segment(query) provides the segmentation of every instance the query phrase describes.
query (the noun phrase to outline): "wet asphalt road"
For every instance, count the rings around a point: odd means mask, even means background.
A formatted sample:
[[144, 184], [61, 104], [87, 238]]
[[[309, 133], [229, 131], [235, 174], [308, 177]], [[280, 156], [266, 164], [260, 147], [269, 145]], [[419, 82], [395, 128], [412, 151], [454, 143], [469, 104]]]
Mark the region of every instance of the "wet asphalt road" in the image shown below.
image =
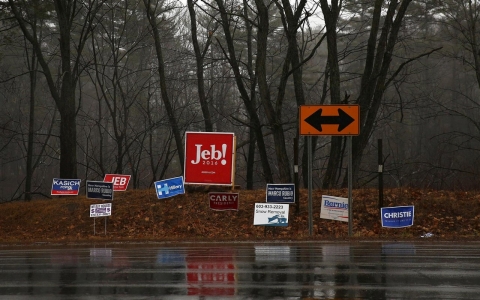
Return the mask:
[[182, 244], [178, 245], [152, 244], [61, 247], [46, 246], [14, 248], [0, 247], [0, 299], [224, 299], [480, 299], [480, 242], [466, 243], [415, 243], [383, 242], [339, 243], [304, 242], [292, 243]]

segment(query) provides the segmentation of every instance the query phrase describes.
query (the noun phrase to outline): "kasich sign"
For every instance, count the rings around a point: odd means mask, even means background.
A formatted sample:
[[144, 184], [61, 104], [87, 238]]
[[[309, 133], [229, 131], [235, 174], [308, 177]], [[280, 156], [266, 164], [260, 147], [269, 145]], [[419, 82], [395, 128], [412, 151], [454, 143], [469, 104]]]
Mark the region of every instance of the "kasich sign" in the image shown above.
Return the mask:
[[131, 177], [131, 175], [111, 174], [106, 174], [103, 181], [106, 182], [112, 182], [113, 184], [113, 190], [116, 191], [126, 191]]
[[184, 167], [185, 183], [190, 184], [230, 185], [233, 185], [234, 147], [234, 133], [196, 132], [186, 132], [185, 139], [185, 163]]
[[95, 181], [87, 181], [86, 184], [86, 194], [88, 199], [114, 200], [113, 199], [113, 183], [109, 182]]
[[399, 206], [397, 207], [387, 207], [381, 208], [381, 215], [382, 227], [395, 228], [399, 228], [411, 226], [413, 225], [414, 213], [414, 206]]
[[239, 204], [239, 195], [240, 194], [236, 193], [216, 192], [212, 192], [208, 194], [209, 198], [210, 208], [214, 210], [238, 210]]
[[111, 216], [112, 210], [112, 204], [110, 203], [106, 203], [104, 204], [94, 204], [90, 205], [90, 217], [102, 217]]
[[155, 188], [157, 196], [158, 199], [162, 199], [167, 198], [181, 194], [184, 194], [184, 187], [183, 176], [179, 176], [181, 177], [177, 177], [163, 180], [155, 182]]
[[62, 179], [54, 178], [52, 184], [51, 195], [78, 195], [80, 186], [81, 179]]

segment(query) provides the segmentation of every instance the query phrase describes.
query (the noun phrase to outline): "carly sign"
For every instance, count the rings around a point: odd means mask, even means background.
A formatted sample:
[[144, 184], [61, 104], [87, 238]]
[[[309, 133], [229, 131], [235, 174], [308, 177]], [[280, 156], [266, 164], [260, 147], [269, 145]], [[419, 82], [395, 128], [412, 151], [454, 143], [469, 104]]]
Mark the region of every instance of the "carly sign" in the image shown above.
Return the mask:
[[336, 197], [332, 196], [322, 195], [320, 218], [348, 222], [348, 198]]
[[189, 184], [231, 185], [233, 184], [234, 146], [234, 133], [194, 132], [186, 132], [185, 139], [185, 148], [184, 183]]
[[239, 194], [237, 193], [216, 192], [212, 192], [208, 194], [209, 198], [210, 208], [214, 210], [238, 210], [239, 204]]
[[280, 226], [284, 227], [288, 226], [289, 204], [279, 204], [259, 203], [255, 203], [254, 225], [273, 226]]
[[131, 177], [131, 175], [113, 174], [105, 174], [103, 182], [112, 182], [113, 184], [113, 190], [116, 191], [126, 191]]
[[400, 206], [396, 207], [389, 207], [381, 208], [381, 213], [382, 227], [397, 228], [407, 227], [413, 225], [414, 213], [414, 206]]
[[80, 186], [81, 179], [62, 179], [54, 178], [52, 184], [51, 195], [78, 195]]

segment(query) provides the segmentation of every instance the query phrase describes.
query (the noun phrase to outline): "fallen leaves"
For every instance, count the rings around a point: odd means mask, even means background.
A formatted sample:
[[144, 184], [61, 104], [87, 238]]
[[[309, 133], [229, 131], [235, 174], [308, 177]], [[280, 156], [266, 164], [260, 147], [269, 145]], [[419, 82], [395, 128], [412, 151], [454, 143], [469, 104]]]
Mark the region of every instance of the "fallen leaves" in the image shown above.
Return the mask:
[[[253, 225], [254, 203], [265, 201], [265, 190], [239, 191], [240, 207], [238, 211], [214, 211], [209, 208], [208, 193], [196, 192], [178, 196], [163, 200], [158, 200], [153, 190], [134, 190], [116, 194], [112, 209], [112, 216], [107, 219], [107, 236], [103, 235], [105, 218], [94, 219], [89, 217], [89, 206], [99, 202], [81, 196], [69, 198], [0, 204], [0, 238], [2, 242], [54, 240], [72, 241], [97, 239], [120, 240], [190, 240], [215, 241], [283, 239], [293, 240], [312, 239], [343, 239], [348, 237], [348, 223], [330, 220], [320, 219], [320, 202], [322, 194], [346, 198], [347, 190], [313, 191], [313, 238], [309, 234], [308, 190], [300, 190], [300, 214], [291, 206], [288, 227], [279, 227], [267, 228]], [[353, 190], [354, 234], [355, 238], [418, 238], [426, 232], [432, 232], [437, 237], [477, 237], [480, 231], [480, 196], [476, 193], [404, 189], [385, 189], [384, 206], [415, 205], [414, 226], [402, 229], [386, 229], [381, 227], [377, 198], [378, 189]], [[95, 221], [97, 235], [92, 235]]]

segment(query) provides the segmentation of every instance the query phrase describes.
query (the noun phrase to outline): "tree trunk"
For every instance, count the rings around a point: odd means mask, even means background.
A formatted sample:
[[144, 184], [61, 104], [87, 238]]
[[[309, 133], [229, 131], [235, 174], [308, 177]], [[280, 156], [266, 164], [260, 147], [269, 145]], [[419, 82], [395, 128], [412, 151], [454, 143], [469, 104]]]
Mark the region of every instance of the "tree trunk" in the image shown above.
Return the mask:
[[[340, 73], [338, 61], [337, 34], [336, 35], [338, 17], [341, 7], [338, 2], [338, 0], [332, 0], [330, 6], [326, 0], [321, 0], [321, 7], [325, 20], [327, 38], [329, 75], [330, 79], [330, 90], [331, 104], [338, 104], [341, 102], [340, 97]], [[337, 176], [337, 171], [339, 170], [340, 154], [342, 143], [342, 139], [339, 137], [332, 137], [331, 140], [330, 155], [322, 186], [323, 189], [328, 189], [334, 186]]]
[[227, 58], [232, 68], [237, 86], [246, 109], [250, 118], [251, 123], [254, 130], [263, 170], [263, 175], [266, 182], [273, 182], [272, 172], [269, 164], [268, 157], [261, 127], [261, 123], [258, 116], [256, 105], [250, 98], [243, 82], [243, 77], [240, 71], [240, 68], [237, 61], [235, 51], [233, 40], [230, 30], [227, 12], [226, 11], [222, 0], [215, 0], [219, 8], [221, 16], [221, 21], [225, 36], [226, 43], [228, 48], [228, 56]]
[[197, 37], [198, 33], [196, 23], [196, 15], [193, 0], [187, 0], [188, 9], [190, 14], [192, 43], [193, 45], [196, 61], [196, 67], [197, 83], [198, 93], [199, 99], [204, 121], [205, 127], [205, 131], [209, 132], [213, 131], [213, 126], [206, 94], [205, 91], [204, 73], [203, 69], [205, 53], [207, 52], [212, 39], [213, 33], [209, 32], [208, 40], [207, 41], [203, 53], [201, 52]]
[[35, 96], [37, 72], [37, 65], [35, 52], [32, 53], [31, 61], [29, 65], [30, 94], [29, 109], [29, 126], [28, 131], [27, 150], [26, 169], [25, 192], [25, 200], [29, 201], [32, 199], [31, 194], [32, 180], [34, 171], [33, 162], [33, 155], [35, 128]]
[[158, 63], [158, 69], [160, 80], [160, 85], [162, 98], [167, 114], [168, 118], [174, 137], [177, 149], [177, 153], [179, 160], [179, 164], [183, 174], [184, 158], [184, 151], [183, 144], [179, 128], [172, 104], [171, 103], [167, 90], [167, 86], [165, 72], [165, 65], [163, 57], [163, 53], [161, 43], [160, 35], [157, 24], [155, 11], [153, 10], [152, 5], [150, 0], [143, 0], [146, 8], [147, 15], [155, 42], [155, 47]]
[[257, 77], [261, 100], [263, 104], [269, 124], [273, 134], [274, 141], [280, 180], [280, 182], [287, 183], [292, 181], [290, 170], [290, 165], [286, 149], [284, 133], [281, 118], [282, 101], [278, 101], [274, 109], [272, 104], [267, 79], [266, 68], [267, 46], [269, 26], [268, 9], [262, 0], [255, 0], [258, 11], [259, 23], [257, 34], [257, 48], [256, 71]]

